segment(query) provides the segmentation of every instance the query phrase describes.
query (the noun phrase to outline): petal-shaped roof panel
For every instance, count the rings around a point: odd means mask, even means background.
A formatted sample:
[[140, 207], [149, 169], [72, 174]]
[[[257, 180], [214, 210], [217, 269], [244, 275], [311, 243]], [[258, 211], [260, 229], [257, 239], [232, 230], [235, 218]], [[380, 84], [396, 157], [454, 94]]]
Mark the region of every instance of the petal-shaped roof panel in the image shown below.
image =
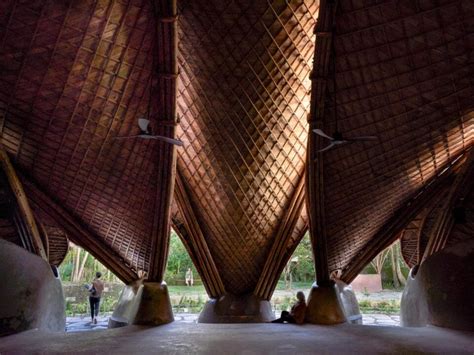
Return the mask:
[[180, 83], [178, 101], [182, 141], [188, 142], [187, 147], [179, 152], [178, 168], [185, 179], [210, 248], [227, 290], [239, 294], [252, 291], [257, 282], [283, 216], [303, 174], [306, 148], [311, 62], [314, 49], [312, 32], [319, 5], [314, 1], [271, 2], [263, 1], [229, 1], [180, 1]]

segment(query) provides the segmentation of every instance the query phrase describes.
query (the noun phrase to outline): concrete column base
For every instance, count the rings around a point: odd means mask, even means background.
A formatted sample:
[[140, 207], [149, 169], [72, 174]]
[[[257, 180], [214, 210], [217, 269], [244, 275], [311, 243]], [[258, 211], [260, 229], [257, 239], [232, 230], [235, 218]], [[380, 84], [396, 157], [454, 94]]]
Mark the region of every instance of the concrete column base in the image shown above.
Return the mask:
[[108, 328], [113, 328], [125, 326], [130, 324], [156, 326], [174, 321], [170, 299], [166, 283], [144, 282], [138, 281], [134, 283], [126, 286], [122, 292], [115, 310], [112, 316], [109, 320]]
[[50, 265], [41, 258], [10, 242], [0, 239], [0, 337], [36, 328], [41, 330], [54, 331], [65, 331], [65, 306], [62, 285], [60, 279], [55, 277]]
[[474, 239], [452, 246], [430, 256], [418, 267], [413, 268], [410, 272], [402, 297], [400, 315], [401, 325], [405, 327], [420, 327], [431, 325], [465, 331], [474, 331], [474, 292], [472, 286], [474, 282]]
[[335, 285], [340, 302], [341, 305], [348, 322], [354, 324], [363, 324], [362, 315], [361, 315], [357, 299], [351, 285], [348, 285], [341, 280], [335, 279]]
[[270, 302], [259, 298], [252, 294], [241, 296], [236, 296], [231, 294], [227, 294], [217, 299], [211, 299], [206, 304], [198, 319], [198, 323], [264, 323], [269, 322], [274, 319]]
[[334, 281], [325, 285], [318, 286], [314, 284], [310, 292], [308, 299], [305, 320], [308, 323], [329, 325], [347, 322], [347, 319], [343, 310]]

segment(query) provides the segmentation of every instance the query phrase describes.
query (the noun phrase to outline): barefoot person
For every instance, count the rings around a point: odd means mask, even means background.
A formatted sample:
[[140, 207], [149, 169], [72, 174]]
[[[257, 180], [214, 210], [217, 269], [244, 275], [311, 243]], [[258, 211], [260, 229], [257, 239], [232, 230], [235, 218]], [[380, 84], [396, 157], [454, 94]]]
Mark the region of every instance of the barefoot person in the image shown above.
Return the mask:
[[102, 275], [100, 272], [96, 272], [96, 276], [91, 285], [86, 285], [86, 287], [89, 291], [89, 300], [91, 313], [92, 323], [97, 325], [97, 318], [99, 311], [101, 297], [104, 289], [104, 283], [100, 279]]
[[290, 312], [282, 311], [281, 317], [271, 322], [274, 323], [283, 323], [285, 322], [299, 324], [303, 324], [304, 322], [306, 308], [305, 297], [304, 292], [300, 291], [296, 293], [297, 301], [291, 308]]

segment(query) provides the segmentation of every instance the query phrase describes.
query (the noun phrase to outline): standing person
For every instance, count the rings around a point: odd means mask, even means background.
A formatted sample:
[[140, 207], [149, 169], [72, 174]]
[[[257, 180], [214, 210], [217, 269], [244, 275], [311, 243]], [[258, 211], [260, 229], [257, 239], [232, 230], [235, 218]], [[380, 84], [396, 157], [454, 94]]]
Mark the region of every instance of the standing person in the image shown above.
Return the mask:
[[281, 317], [277, 319], [272, 321], [272, 323], [283, 323], [285, 322], [299, 324], [303, 324], [304, 322], [306, 308], [305, 297], [304, 293], [302, 291], [298, 291], [296, 296], [298, 301], [291, 308], [290, 312], [282, 311]]
[[189, 286], [193, 286], [193, 273], [191, 268], [188, 268], [188, 269], [185, 276], [186, 285]]
[[92, 283], [88, 288], [90, 294], [89, 299], [91, 313], [92, 323], [97, 325], [97, 318], [99, 311], [101, 297], [104, 290], [104, 283], [100, 279], [102, 275], [101, 272], [96, 272], [96, 276]]

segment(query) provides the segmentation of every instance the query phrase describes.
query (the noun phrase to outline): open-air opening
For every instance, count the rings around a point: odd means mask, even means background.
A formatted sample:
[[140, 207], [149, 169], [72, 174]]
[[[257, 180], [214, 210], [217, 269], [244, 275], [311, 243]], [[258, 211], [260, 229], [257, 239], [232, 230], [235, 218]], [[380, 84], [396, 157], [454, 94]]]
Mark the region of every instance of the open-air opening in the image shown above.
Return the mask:
[[[121, 291], [124, 285], [122, 281], [84, 249], [70, 242], [68, 252], [58, 269], [64, 292], [68, 331], [91, 329], [105, 329], [109, 318], [115, 309]], [[400, 242], [396, 242], [378, 254], [364, 269], [351, 284], [359, 303], [360, 310], [363, 315], [364, 324], [373, 325], [399, 325], [400, 299], [409, 271], [401, 255]], [[208, 296], [198, 273], [180, 237], [172, 230], [170, 236], [169, 254], [165, 276], [176, 321], [196, 322], [198, 317], [209, 297]], [[315, 277], [314, 261], [308, 232], [299, 243], [280, 276], [278, 283], [271, 300], [275, 316], [284, 310], [289, 310], [295, 299], [296, 291], [302, 291], [308, 296]], [[89, 293], [85, 286], [90, 285], [98, 270], [102, 273], [101, 279], [105, 284], [97, 325], [91, 324]]]
[[185, 247], [177, 233], [171, 229], [170, 237], [170, 241], [168, 258], [166, 271], [164, 277], [168, 287], [171, 302], [176, 321], [184, 320], [185, 321], [195, 321], [198, 315], [202, 310], [206, 301], [208, 300], [208, 296], [198, 273]]
[[[400, 248], [400, 243], [398, 240], [377, 255], [351, 283], [352, 288], [356, 295], [363, 318], [364, 325], [399, 325], [400, 300], [409, 270], [401, 255]], [[289, 311], [295, 300], [296, 291], [303, 291], [308, 298], [315, 276], [314, 262], [309, 235], [307, 232], [295, 250], [284, 269], [272, 297], [271, 302], [276, 315], [285, 310]]]
[[295, 302], [295, 295], [297, 291], [303, 291], [307, 297], [315, 278], [314, 262], [309, 232], [307, 232], [301, 240], [291, 256], [281, 274], [276, 288], [272, 296], [271, 302], [276, 316], [282, 311], [290, 309], [293, 302]]
[[175, 231], [171, 229], [170, 239], [170, 243], [168, 255], [168, 261], [164, 278], [168, 286], [168, 290], [170, 295], [171, 304], [176, 321], [183, 320], [190, 321], [194, 321], [202, 310], [208, 298], [206, 291], [194, 265], [183, 243]]
[[379, 253], [363, 270], [354, 280], [351, 285], [356, 294], [358, 300], [360, 311], [364, 315], [363, 320], [364, 324], [371, 325], [399, 325], [400, 321], [400, 303], [403, 290], [409, 273], [409, 269], [402, 258], [400, 248], [400, 241], [398, 240], [391, 245]]
[[[124, 285], [122, 281], [89, 253], [76, 244], [69, 243], [68, 253], [58, 268], [61, 281], [62, 281], [65, 300], [66, 318], [66, 331], [77, 331], [89, 329], [107, 329], [108, 319], [116, 306], [120, 293]], [[86, 286], [90, 286], [95, 277], [96, 272], [100, 272], [102, 275], [100, 279], [104, 282], [104, 291], [101, 297], [98, 320], [97, 324], [92, 324], [91, 319], [89, 299], [90, 292]]]

